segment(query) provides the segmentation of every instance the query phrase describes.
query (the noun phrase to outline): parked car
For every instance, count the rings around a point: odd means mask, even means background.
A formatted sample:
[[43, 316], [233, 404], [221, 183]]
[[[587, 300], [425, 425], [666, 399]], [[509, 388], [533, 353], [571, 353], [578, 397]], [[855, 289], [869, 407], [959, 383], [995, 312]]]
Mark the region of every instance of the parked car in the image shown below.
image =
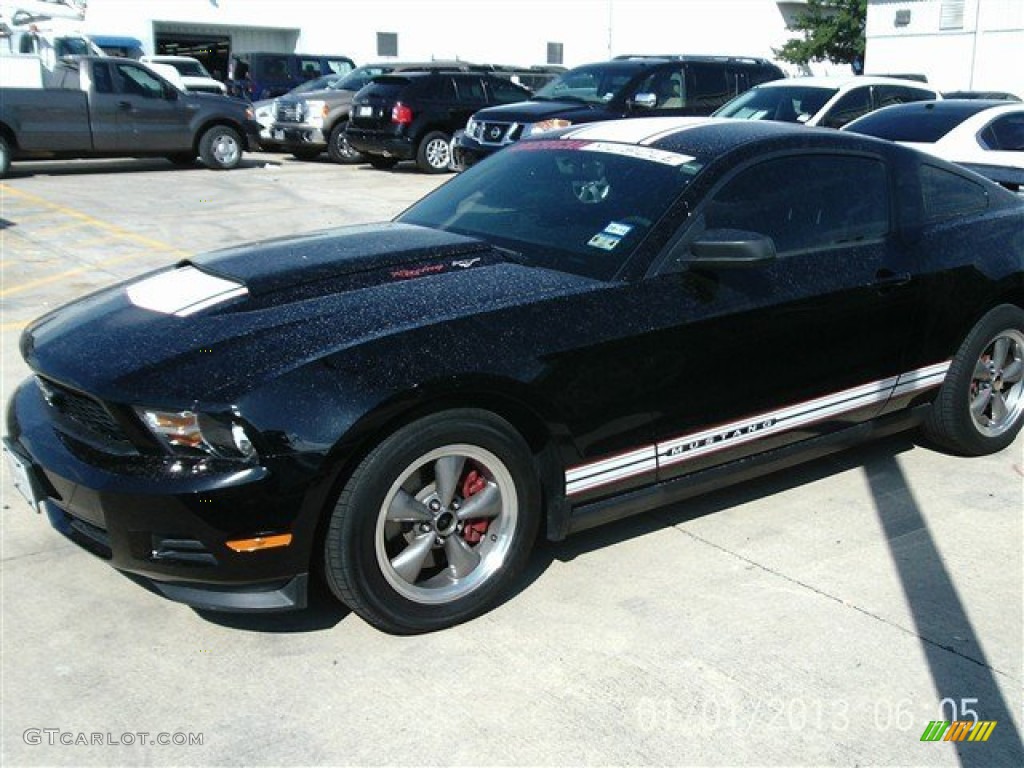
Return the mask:
[[344, 163], [366, 162], [365, 156], [349, 147], [345, 132], [349, 119], [353, 96], [375, 77], [393, 72], [412, 71], [469, 71], [470, 65], [457, 61], [428, 61], [424, 62], [390, 62], [360, 66], [329, 86], [312, 92], [287, 94], [275, 100], [274, 117], [270, 140], [276, 145], [300, 159], [313, 159], [326, 150], [333, 162]]
[[227, 95], [227, 88], [225, 84], [213, 78], [198, 59], [186, 56], [166, 55], [156, 55], [154, 56], [144, 56], [140, 59], [143, 63], [168, 65], [177, 70], [187, 91], [223, 95]]
[[176, 164], [192, 164], [198, 155], [207, 166], [216, 170], [238, 167], [245, 149], [258, 148], [259, 127], [248, 104], [240, 100], [200, 93], [184, 93], [144, 64], [130, 59], [106, 57], [78, 57], [60, 62], [53, 71], [53, 88], [0, 88], [0, 176], [6, 174], [12, 159], [63, 159], [67, 158], [164, 156]]
[[844, 130], [895, 141], [967, 167], [1015, 191], [1024, 187], [1024, 103], [999, 100], [944, 100], [919, 102], [889, 107], [869, 114], [845, 126]]
[[[255, 118], [260, 125], [260, 141], [262, 150], [276, 151], [281, 149], [280, 145], [272, 139], [272, 128], [276, 118], [275, 97], [252, 102]], [[323, 90], [329, 88], [331, 84], [347, 76], [332, 74], [318, 77], [304, 82], [289, 91], [285, 96], [295, 96], [317, 90]]]
[[171, 598], [206, 609], [275, 610], [304, 606], [310, 573], [323, 573], [335, 595], [368, 621], [390, 632], [412, 633], [446, 627], [485, 612], [516, 583], [539, 530], [550, 540], [837, 450], [859, 439], [922, 426], [942, 447], [971, 456], [1010, 447], [1024, 421], [1024, 204], [1006, 189], [940, 159], [871, 137], [780, 124], [688, 118], [596, 123], [522, 141], [446, 183], [389, 224], [341, 228], [198, 256], [59, 308], [25, 328], [20, 347], [32, 373], [9, 402], [6, 443], [18, 486], [61, 533]]
[[556, 128], [604, 120], [656, 115], [709, 115], [733, 96], [756, 84], [785, 76], [778, 67], [762, 59], [700, 56], [666, 56], [660, 57], [626, 56], [607, 62], [586, 65], [565, 72], [539, 90], [528, 101], [486, 108], [474, 114], [464, 130], [455, 134], [452, 145], [453, 168], [461, 170], [523, 137]]
[[229, 92], [234, 95], [256, 101], [275, 97], [283, 94], [304, 82], [324, 75], [346, 74], [356, 67], [354, 62], [346, 56], [336, 56], [286, 53], [251, 52], [233, 54], [229, 62]]
[[938, 92], [921, 82], [874, 76], [852, 76], [848, 77], [802, 77], [764, 83], [734, 98], [715, 112], [714, 116], [737, 119], [797, 122], [805, 125], [839, 128], [858, 117], [888, 105], [942, 98]]
[[347, 141], [353, 149], [364, 154], [375, 168], [391, 168], [399, 161], [414, 159], [421, 170], [429, 174], [448, 171], [451, 157], [450, 144], [454, 132], [464, 127], [471, 114], [488, 105], [516, 102], [529, 98], [529, 91], [504, 78], [473, 72], [408, 72], [377, 77], [355, 95], [346, 132]]

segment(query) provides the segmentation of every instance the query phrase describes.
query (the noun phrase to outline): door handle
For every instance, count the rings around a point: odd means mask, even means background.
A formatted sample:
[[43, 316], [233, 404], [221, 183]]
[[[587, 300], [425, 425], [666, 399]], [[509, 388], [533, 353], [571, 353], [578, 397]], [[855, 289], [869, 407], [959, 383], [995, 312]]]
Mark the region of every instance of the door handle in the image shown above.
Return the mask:
[[132, 107], [131, 102], [127, 101], [119, 101], [118, 104], [118, 108], [122, 111], [131, 111]]
[[881, 288], [890, 288], [902, 286], [910, 283], [912, 278], [909, 272], [897, 272], [887, 269], [881, 269], [876, 272], [874, 286]]

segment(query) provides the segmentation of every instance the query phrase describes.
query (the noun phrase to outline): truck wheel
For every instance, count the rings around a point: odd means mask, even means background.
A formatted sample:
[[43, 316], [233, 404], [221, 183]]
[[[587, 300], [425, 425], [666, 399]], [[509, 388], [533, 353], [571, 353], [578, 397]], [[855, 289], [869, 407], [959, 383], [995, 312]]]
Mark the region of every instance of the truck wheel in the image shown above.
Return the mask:
[[441, 132], [436, 131], [427, 134], [420, 143], [417, 153], [416, 161], [419, 169], [427, 173], [442, 173], [448, 171], [451, 154], [450, 147], [450, 137]]
[[6, 177], [10, 167], [10, 149], [7, 140], [2, 136], [0, 136], [0, 178]]
[[328, 146], [328, 153], [332, 161], [341, 164], [352, 164], [365, 162], [364, 156], [349, 144], [345, 133], [346, 123], [340, 122], [332, 128], [329, 135]]
[[200, 156], [204, 164], [215, 170], [227, 170], [235, 168], [239, 165], [242, 157], [242, 141], [237, 131], [227, 126], [217, 125], [207, 130], [202, 136], [199, 144]]

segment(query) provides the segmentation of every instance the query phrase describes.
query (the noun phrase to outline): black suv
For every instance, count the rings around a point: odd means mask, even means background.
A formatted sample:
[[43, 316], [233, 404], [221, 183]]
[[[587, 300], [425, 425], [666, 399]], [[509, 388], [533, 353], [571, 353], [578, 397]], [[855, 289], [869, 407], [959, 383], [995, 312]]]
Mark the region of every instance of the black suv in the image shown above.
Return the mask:
[[346, 136], [351, 147], [365, 155], [375, 168], [391, 168], [400, 160], [415, 159], [420, 169], [430, 174], [449, 170], [450, 144], [453, 133], [464, 126], [471, 114], [489, 105], [514, 103], [529, 98], [530, 92], [505, 78], [474, 72], [408, 72], [377, 77], [357, 93], [353, 100]]
[[759, 83], [784, 78], [784, 73], [777, 66], [761, 58], [673, 55], [669, 56], [622, 56], [610, 61], [586, 65], [568, 71], [542, 88], [528, 101], [485, 109], [473, 115], [464, 132], [456, 133], [452, 146], [454, 168], [462, 169], [522, 137], [548, 130], [582, 123], [642, 116], [707, 116], [733, 97]]

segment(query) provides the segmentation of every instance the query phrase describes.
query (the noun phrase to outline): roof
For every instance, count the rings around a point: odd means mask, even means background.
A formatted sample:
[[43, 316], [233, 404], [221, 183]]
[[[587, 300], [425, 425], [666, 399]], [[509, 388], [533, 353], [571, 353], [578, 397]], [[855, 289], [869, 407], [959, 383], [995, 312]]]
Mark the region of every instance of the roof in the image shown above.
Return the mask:
[[789, 78], [762, 83], [755, 87], [763, 88], [803, 86], [836, 89], [848, 86], [865, 85], [897, 85], [910, 86], [927, 90], [934, 91], [932, 87], [925, 83], [918, 81], [879, 76], [857, 75], [849, 75], [847, 76], [812, 76]]

